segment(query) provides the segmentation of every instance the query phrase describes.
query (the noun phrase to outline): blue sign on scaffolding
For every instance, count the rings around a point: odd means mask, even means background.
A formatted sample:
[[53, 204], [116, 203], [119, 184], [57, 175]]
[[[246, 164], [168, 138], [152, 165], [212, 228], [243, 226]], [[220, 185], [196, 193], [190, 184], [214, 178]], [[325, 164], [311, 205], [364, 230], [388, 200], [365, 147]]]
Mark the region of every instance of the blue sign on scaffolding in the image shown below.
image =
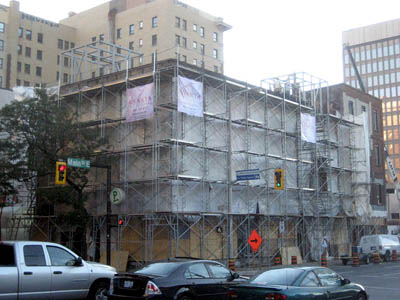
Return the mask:
[[237, 181], [252, 180], [256, 180], [260, 179], [260, 170], [257, 168], [258, 169], [240, 170], [236, 171], [236, 179]]

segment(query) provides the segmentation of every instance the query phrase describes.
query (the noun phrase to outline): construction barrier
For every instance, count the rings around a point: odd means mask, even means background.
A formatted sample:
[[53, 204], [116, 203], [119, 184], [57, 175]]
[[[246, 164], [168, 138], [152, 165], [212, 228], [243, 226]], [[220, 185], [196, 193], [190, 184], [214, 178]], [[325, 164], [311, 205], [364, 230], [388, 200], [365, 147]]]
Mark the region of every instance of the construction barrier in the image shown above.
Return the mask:
[[354, 267], [358, 267], [360, 266], [359, 257], [357, 252], [354, 252], [353, 255], [353, 261], [352, 266]]
[[322, 254], [321, 259], [321, 266], [323, 267], [327, 267], [327, 258], [326, 254]]
[[274, 257], [274, 264], [276, 265], [280, 265], [281, 263], [281, 257], [277, 255], [277, 256]]
[[398, 258], [397, 252], [398, 251], [394, 250], [392, 252], [392, 262], [397, 262]]
[[297, 256], [291, 256], [291, 264], [293, 265], [297, 265]]
[[374, 263], [376, 264], [380, 263], [380, 259], [379, 254], [378, 252], [374, 252], [373, 255]]
[[230, 258], [228, 261], [228, 267], [231, 271], [235, 271], [235, 262], [234, 258]]

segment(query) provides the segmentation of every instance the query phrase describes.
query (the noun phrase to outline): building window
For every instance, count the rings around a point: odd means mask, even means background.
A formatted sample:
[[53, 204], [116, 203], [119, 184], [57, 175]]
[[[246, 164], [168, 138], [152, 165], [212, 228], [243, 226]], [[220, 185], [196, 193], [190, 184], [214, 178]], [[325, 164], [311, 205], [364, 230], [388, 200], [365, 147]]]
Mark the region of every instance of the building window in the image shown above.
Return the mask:
[[0, 40], [0, 51], [4, 51], [4, 41], [2, 40]]
[[183, 37], [182, 38], [182, 44], [183, 48], [187, 48], [187, 38]]
[[203, 56], [205, 53], [205, 45], [204, 44], [200, 44], [200, 51]]
[[62, 39], [58, 39], [58, 49], [63, 49], [63, 40]]
[[37, 38], [37, 42], [39, 43], [43, 43], [43, 34], [42, 33], [38, 33]]
[[361, 106], [362, 112], [366, 112], [366, 107], [363, 105]]
[[176, 37], [175, 41], [176, 39], [176, 46], [180, 46], [180, 36], [178, 35], [174, 36]]
[[376, 166], [380, 166], [380, 150], [379, 145], [375, 145], [374, 147], [375, 151], [375, 164]]
[[197, 67], [197, 59], [195, 57], [193, 60], [193, 65], [196, 65]]
[[67, 67], [69, 66], [69, 58], [68, 57], [64, 57], [64, 66]]
[[144, 25], [143, 21], [139, 21], [139, 29], [143, 29], [143, 25]]
[[139, 63], [142, 64], [144, 63], [144, 60], [143, 55], [139, 57]]
[[57, 55], [57, 65], [61, 64], [60, 63], [60, 55]]
[[21, 62], [17, 62], [17, 72], [21, 72], [22, 70], [22, 63]]
[[71, 42], [71, 47], [72, 49], [75, 48], [75, 43]]
[[36, 69], [36, 76], [41, 77], [42, 75], [42, 68], [37, 66]]
[[200, 27], [200, 36], [203, 37], [205, 36], [205, 31], [204, 27]]
[[193, 41], [193, 49], [197, 49], [197, 42], [195, 41]]
[[378, 131], [379, 127], [379, 121], [378, 112], [374, 110], [373, 112], [374, 128], [375, 131]]
[[218, 34], [219, 33], [215, 32], [213, 34], [213, 41], [216, 42], [218, 41]]
[[187, 61], [187, 56], [186, 55], [182, 55], [182, 61], [186, 63]]
[[16, 81], [16, 85], [19, 86], [21, 86], [21, 80], [17, 79]]
[[218, 50], [217, 49], [213, 49], [213, 58], [218, 59]]
[[349, 101], [348, 104], [349, 114], [354, 115], [354, 105], [352, 101]]
[[135, 28], [134, 24], [131, 24], [129, 27], [129, 33], [130, 35], [134, 35], [134, 28]]
[[176, 28], [180, 28], [181, 19], [178, 17], [176, 17], [175, 20], [175, 26]]
[[30, 65], [29, 64], [25, 64], [24, 66], [24, 70], [25, 74], [30, 74]]
[[29, 87], [30, 83], [29, 81], [24, 81], [24, 85], [25, 87]]
[[0, 58], [0, 69], [3, 69], [3, 58]]
[[23, 29], [24, 28], [20, 27], [18, 29], [18, 37], [21, 38], [23, 37]]
[[158, 17], [156, 16], [152, 18], [152, 28], [154, 28], [158, 27]]
[[117, 30], [117, 39], [121, 39], [122, 33], [122, 29], [120, 28], [118, 29]]
[[18, 45], [17, 47], [17, 51], [18, 55], [22, 55], [22, 45]]
[[30, 47], [26, 47], [25, 50], [25, 56], [27, 57], [31, 57], [31, 48]]
[[56, 77], [57, 82], [59, 79], [59, 72], [57, 70]]
[[32, 40], [32, 31], [31, 30], [27, 30], [26, 29], [25, 34], [27, 40]]
[[92, 42], [95, 42], [97, 38], [95, 35], [93, 38], [92, 36]]
[[130, 42], [129, 43], [129, 48], [130, 50], [134, 50], [134, 42], [132, 41]]
[[43, 54], [42, 56], [42, 51], [41, 50], [37, 50], [37, 58], [38, 60], [42, 60]]
[[157, 44], [157, 35], [152, 35], [152, 46], [156, 46]]
[[121, 48], [119, 47], [116, 49], [118, 54], [121, 54]]
[[218, 66], [214, 65], [214, 72], [218, 72]]
[[65, 50], [68, 50], [70, 45], [69, 44], [68, 40], [67, 42], [66, 40], [64, 44]]
[[143, 39], [139, 39], [139, 47], [142, 47], [143, 45]]
[[68, 82], [68, 75], [69, 74], [65, 73], [63, 75], [63, 82], [66, 83]]
[[187, 29], [187, 20], [183, 19], [182, 22], [182, 28], [185, 32]]
[[5, 24], [2, 22], [0, 22], [0, 32], [4, 32], [5, 30]]
[[193, 24], [193, 31], [196, 32], [197, 32], [197, 24]]
[[104, 41], [104, 34], [100, 34], [99, 37], [99, 41]]

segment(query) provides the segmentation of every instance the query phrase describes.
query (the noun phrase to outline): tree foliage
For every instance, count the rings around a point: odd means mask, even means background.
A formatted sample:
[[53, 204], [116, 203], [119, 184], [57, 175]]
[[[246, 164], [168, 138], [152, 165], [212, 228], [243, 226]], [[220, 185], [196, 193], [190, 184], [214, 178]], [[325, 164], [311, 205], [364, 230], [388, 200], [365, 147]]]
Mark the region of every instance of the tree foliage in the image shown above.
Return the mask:
[[71, 109], [72, 106], [47, 95], [45, 89], [36, 89], [36, 97], [26, 99], [22, 101], [15, 101], [0, 110], [0, 131], [3, 137], [0, 141], [0, 164], [2, 171], [0, 175], [0, 192], [5, 193], [13, 192], [13, 187], [9, 180], [37, 182], [38, 187], [37, 194], [38, 198], [44, 199], [52, 204], [61, 203], [72, 207], [72, 215], [85, 215], [84, 202], [84, 190], [88, 183], [88, 169], [68, 168], [67, 173], [67, 185], [63, 187], [54, 186], [56, 160], [62, 160], [66, 161], [68, 157], [90, 159], [96, 149], [106, 146], [106, 140], [100, 137], [98, 128], [79, 123], [76, 113]]

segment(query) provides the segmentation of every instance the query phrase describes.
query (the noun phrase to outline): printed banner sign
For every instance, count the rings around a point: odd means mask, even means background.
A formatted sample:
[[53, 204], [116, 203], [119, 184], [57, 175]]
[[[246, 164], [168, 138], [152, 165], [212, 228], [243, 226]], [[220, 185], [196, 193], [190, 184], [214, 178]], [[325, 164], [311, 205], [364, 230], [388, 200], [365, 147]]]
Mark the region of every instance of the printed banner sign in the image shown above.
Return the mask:
[[146, 85], [140, 86], [133, 88], [127, 90], [127, 101], [125, 117], [126, 117], [126, 122], [130, 122], [144, 119], [148, 119], [153, 116], [154, 106], [154, 85], [155, 84], [151, 83]]
[[307, 142], [314, 143], [316, 143], [316, 121], [315, 116], [308, 114], [303, 114], [302, 112], [301, 117], [301, 139]]
[[202, 82], [195, 81], [178, 75], [178, 111], [183, 112], [187, 114], [192, 116], [203, 117], [203, 86]]

